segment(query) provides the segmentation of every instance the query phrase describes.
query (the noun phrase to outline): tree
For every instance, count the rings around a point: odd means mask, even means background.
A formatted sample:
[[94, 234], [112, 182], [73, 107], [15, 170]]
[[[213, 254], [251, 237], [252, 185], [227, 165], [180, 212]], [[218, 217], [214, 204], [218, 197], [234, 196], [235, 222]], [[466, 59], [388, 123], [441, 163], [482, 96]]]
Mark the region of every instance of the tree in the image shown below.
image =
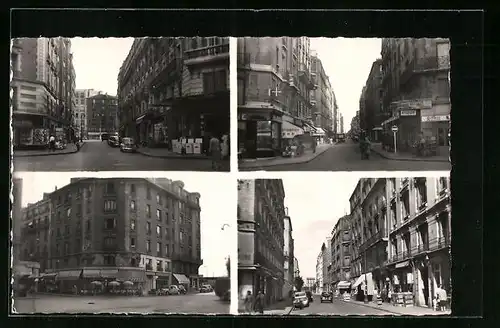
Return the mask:
[[230, 257], [228, 256], [226, 260], [226, 264], [227, 274], [229, 278], [230, 276]]
[[295, 286], [297, 290], [297, 291], [301, 291], [303, 287], [304, 283], [303, 278], [301, 276], [297, 276], [295, 279], [294, 284], [295, 282]]

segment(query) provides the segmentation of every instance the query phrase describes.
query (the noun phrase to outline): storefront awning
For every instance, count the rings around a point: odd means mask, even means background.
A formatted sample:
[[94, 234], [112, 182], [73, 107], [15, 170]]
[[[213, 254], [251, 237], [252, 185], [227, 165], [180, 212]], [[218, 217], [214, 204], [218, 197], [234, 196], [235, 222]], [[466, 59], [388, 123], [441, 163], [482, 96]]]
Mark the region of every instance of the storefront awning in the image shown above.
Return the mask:
[[347, 281], [341, 281], [337, 284], [337, 288], [340, 289], [347, 289], [351, 287], [351, 283]]
[[179, 284], [189, 284], [190, 282], [190, 281], [185, 275], [181, 274], [173, 274], [174, 278], [177, 280]]
[[100, 276], [103, 278], [112, 278], [116, 279], [118, 275], [118, 270], [116, 269], [105, 269], [100, 271]]
[[366, 281], [370, 283], [372, 280], [372, 274], [370, 271], [369, 273], [363, 274], [357, 278], [357, 279], [353, 285], [352, 284], [352, 288], [355, 288]]
[[100, 270], [92, 269], [86, 269], [88, 270], [84, 270], [83, 275], [84, 278], [99, 278], [101, 277], [100, 272]]
[[57, 279], [60, 280], [74, 280], [74, 279], [79, 277], [81, 271], [79, 270], [75, 270], [71, 271], [62, 271], [57, 274]]
[[287, 139], [291, 139], [295, 137], [297, 135], [301, 135], [305, 132], [302, 128], [295, 125], [289, 122], [283, 120], [282, 125], [282, 138]]
[[136, 119], [136, 124], [140, 124], [143, 120], [146, 115], [145, 114], [140, 116]]
[[315, 131], [313, 134], [318, 135], [324, 135], [326, 134], [324, 130], [322, 128], [318, 127], [314, 127]]

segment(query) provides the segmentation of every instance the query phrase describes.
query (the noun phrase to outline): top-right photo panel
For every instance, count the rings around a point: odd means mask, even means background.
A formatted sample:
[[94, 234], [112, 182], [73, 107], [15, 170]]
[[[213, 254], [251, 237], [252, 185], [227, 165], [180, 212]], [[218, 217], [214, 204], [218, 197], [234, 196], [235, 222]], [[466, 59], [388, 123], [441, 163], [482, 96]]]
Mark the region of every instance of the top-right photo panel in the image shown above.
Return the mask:
[[238, 148], [238, 166], [240, 171], [424, 171], [451, 170], [450, 155], [450, 116], [451, 110], [450, 87], [450, 40], [440, 38], [383, 38], [244, 37], [237, 39]]

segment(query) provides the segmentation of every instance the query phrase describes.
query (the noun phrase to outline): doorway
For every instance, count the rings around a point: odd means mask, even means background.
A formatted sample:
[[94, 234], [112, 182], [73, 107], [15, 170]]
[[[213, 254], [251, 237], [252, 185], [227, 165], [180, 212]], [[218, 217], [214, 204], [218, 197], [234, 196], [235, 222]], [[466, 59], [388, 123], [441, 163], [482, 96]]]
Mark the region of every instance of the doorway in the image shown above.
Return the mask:
[[422, 288], [422, 290], [424, 298], [425, 306], [429, 307], [429, 282], [428, 267], [425, 265], [424, 267], [420, 269], [420, 273], [423, 285]]

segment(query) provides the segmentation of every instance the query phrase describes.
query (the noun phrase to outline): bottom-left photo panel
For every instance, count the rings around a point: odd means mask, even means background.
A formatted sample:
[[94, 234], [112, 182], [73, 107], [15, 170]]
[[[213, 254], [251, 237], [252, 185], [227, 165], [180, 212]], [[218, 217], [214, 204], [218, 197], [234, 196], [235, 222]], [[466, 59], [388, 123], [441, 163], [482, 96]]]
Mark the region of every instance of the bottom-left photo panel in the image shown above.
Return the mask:
[[14, 175], [11, 196], [12, 203], [11, 220], [11, 314], [69, 313], [230, 314], [231, 261], [236, 255], [236, 228], [233, 222], [236, 215], [236, 198], [233, 181], [229, 175], [200, 173], [167, 173], [163, 176], [138, 176], [133, 174], [97, 172], [19, 172]]

